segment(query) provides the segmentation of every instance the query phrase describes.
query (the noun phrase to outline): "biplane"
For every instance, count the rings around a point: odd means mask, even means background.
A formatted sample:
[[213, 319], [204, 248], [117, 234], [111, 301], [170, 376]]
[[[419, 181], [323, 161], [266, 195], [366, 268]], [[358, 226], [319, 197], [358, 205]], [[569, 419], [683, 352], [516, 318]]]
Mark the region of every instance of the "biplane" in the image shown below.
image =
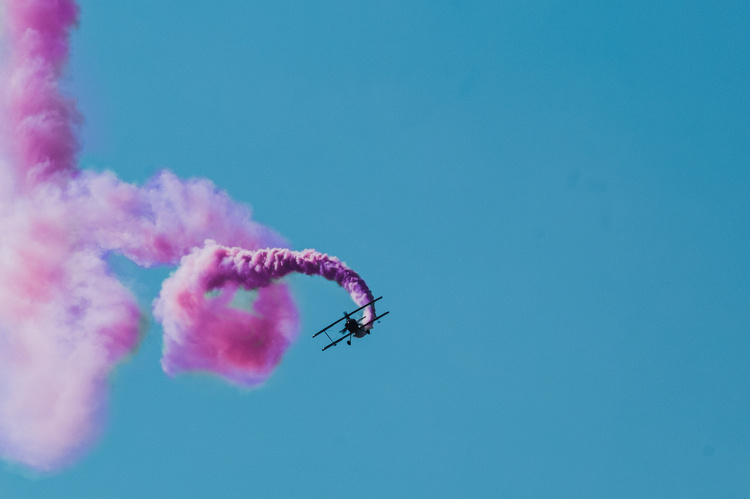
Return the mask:
[[[362, 323], [363, 318], [359, 319], [355, 319], [350, 316], [372, 305], [383, 297], [381, 296], [353, 311], [348, 313], [344, 312], [344, 316], [328, 326], [313, 335], [314, 338], [321, 334], [325, 334], [331, 342], [321, 350], [324, 351], [329, 348], [336, 345], [340, 342], [346, 340], [348, 345], [351, 345], [351, 337], [361, 338], [370, 333], [370, 329], [372, 329], [372, 325], [390, 312], [385, 312], [366, 323]], [[345, 321], [343, 329], [339, 333], [345, 335], [335, 340], [326, 332], [332, 327], [340, 323], [341, 321]]]

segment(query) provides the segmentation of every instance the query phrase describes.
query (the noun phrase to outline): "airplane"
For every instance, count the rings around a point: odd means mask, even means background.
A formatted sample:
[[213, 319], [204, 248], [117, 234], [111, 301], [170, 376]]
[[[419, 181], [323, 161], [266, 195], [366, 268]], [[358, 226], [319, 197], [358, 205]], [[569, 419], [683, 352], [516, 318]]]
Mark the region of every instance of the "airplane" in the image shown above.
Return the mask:
[[[367, 323], [361, 324], [360, 320], [353, 319], [351, 315], [370, 306], [382, 298], [382, 296], [375, 299], [355, 310], [349, 313], [345, 312], [343, 317], [313, 335], [313, 339], [324, 332], [331, 342], [321, 350], [324, 351], [344, 340], [347, 340], [347, 344], [351, 346], [351, 337], [361, 338], [370, 333], [371, 325], [389, 313], [389, 311], [382, 314], [376, 317]], [[334, 341], [328, 334], [327, 330], [345, 319], [344, 328], [339, 332], [346, 335]]]

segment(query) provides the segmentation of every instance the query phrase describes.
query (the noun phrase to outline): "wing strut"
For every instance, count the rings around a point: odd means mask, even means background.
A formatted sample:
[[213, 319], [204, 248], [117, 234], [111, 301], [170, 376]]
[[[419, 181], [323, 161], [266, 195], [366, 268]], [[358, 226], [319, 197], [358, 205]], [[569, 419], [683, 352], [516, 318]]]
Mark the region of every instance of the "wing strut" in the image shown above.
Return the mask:
[[329, 348], [333, 346], [335, 346], [340, 342], [346, 339], [351, 337], [353, 333], [346, 334], [348, 335], [343, 336], [335, 341], [334, 341], [322, 349], [322, 351], [324, 351]]

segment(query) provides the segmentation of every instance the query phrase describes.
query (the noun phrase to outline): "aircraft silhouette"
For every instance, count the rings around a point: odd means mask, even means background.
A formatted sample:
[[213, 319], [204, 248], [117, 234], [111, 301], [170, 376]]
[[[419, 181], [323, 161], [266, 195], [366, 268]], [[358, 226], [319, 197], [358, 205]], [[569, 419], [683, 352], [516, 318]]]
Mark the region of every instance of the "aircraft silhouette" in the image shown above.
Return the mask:
[[[343, 340], [347, 340], [347, 344], [351, 346], [351, 337], [361, 338], [370, 333], [370, 329], [372, 329], [372, 324], [380, 319], [389, 313], [389, 311], [378, 316], [366, 323], [361, 323], [362, 318], [358, 320], [350, 317], [355, 313], [366, 308], [382, 298], [381, 296], [353, 311], [348, 313], [344, 312], [344, 316], [328, 326], [313, 335], [313, 339], [324, 332], [331, 342], [321, 350], [324, 351], [329, 348], [336, 345]], [[346, 335], [334, 341], [328, 334], [326, 330], [345, 320], [344, 328], [339, 332]]]

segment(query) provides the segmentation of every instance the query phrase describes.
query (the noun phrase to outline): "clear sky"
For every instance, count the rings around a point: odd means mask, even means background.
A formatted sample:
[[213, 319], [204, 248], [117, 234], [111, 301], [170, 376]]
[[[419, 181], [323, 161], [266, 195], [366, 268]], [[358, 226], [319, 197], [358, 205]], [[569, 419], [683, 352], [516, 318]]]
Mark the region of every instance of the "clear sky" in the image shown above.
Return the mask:
[[[123, 180], [141, 183], [163, 167], [182, 177], [208, 177], [237, 200], [252, 205], [256, 219], [280, 231], [295, 250], [310, 247], [338, 256], [362, 274], [390, 314], [367, 338], [322, 353], [323, 341], [310, 335], [353, 306], [346, 292], [321, 278], [291, 278], [303, 316], [301, 336], [265, 387], [248, 392], [206, 376], [167, 377], [160, 369], [161, 330], [152, 324], [140, 350], [112, 376], [109, 420], [101, 441], [75, 466], [49, 478], [30, 477], [7, 465], [0, 473], [0, 498], [77, 497], [750, 497], [750, 171], [750, 3], [656, 2], [275, 1], [81, 0], [82, 15], [66, 83], [84, 115], [82, 168], [114, 170]], [[112, 264], [147, 310], [171, 268], [141, 270], [121, 259]]]

